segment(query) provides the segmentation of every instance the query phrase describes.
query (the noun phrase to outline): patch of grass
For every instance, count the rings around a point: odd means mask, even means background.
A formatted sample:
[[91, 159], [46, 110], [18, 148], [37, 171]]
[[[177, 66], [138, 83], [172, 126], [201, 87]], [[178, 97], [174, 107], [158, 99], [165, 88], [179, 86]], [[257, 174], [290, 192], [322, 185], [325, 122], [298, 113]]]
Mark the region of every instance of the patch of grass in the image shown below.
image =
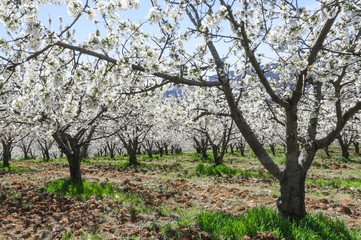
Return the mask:
[[83, 179], [83, 185], [70, 179], [62, 180], [58, 180], [51, 183], [45, 186], [45, 189], [49, 192], [66, 196], [74, 197], [82, 199], [87, 199], [92, 196], [96, 196], [98, 198], [102, 198], [106, 196], [114, 196], [118, 192], [120, 192], [120, 190], [114, 186], [110, 184], [106, 184], [90, 183]]
[[234, 169], [230, 168], [225, 165], [207, 165], [201, 163], [197, 165], [196, 170], [198, 173], [206, 175], [218, 175], [222, 176], [227, 175], [236, 175], [240, 174], [248, 178], [250, 177], [254, 178], [269, 179], [275, 178], [270, 174], [259, 171], [245, 170], [239, 169]]
[[0, 163], [0, 169], [6, 169], [10, 172], [21, 173], [27, 172], [26, 171], [24, 168], [10, 165], [11, 166], [5, 167], [4, 168], [3, 163]]
[[241, 239], [246, 235], [253, 237], [266, 231], [274, 233], [276, 237], [289, 240], [298, 239], [333, 239], [337, 240], [346, 239], [350, 240], [357, 239], [357, 233], [348, 229], [344, 222], [337, 220], [332, 220], [321, 214], [314, 215], [312, 214], [307, 215], [306, 218], [298, 222], [291, 221], [283, 217], [275, 210], [270, 208], [261, 207], [251, 209], [241, 216], [232, 216], [231, 214], [219, 212], [202, 212], [196, 216], [196, 221], [202, 230], [212, 233], [213, 239]]
[[150, 157], [148, 156], [150, 155], [142, 155], [141, 158], [143, 160], [147, 160], [160, 159], [160, 155], [155, 154], [151, 156], [153, 157], [152, 158]]
[[361, 190], [361, 179], [306, 179], [306, 184], [309, 185], [326, 186], [334, 188], [338, 188], [343, 187], [349, 188], [353, 187], [354, 188], [359, 188], [357, 189]]
[[93, 234], [91, 233], [85, 233], [80, 236], [76, 237], [75, 234], [72, 234], [67, 231], [64, 233], [63, 234], [61, 239], [64, 240], [76, 239], [87, 240], [105, 240], [106, 238], [99, 236], [97, 232]]
[[356, 163], [361, 163], [361, 159], [353, 159], [341, 157], [342, 158], [332, 158], [333, 160], [346, 163], [351, 163], [349, 162]]
[[210, 175], [222, 175], [220, 176], [227, 175], [235, 175], [237, 174], [237, 170], [230, 168], [225, 165], [208, 165], [200, 163], [196, 167], [196, 171], [201, 174]]
[[145, 166], [146, 164], [138, 162], [134, 163], [136, 164], [132, 164], [128, 161], [125, 161], [125, 162], [117, 164], [115, 164], [113, 165], [119, 167], [124, 168], [133, 167], [137, 168], [138, 167]]
[[284, 156], [273, 156], [274, 161], [278, 163], [285, 164], [286, 164], [286, 156], [282, 155]]

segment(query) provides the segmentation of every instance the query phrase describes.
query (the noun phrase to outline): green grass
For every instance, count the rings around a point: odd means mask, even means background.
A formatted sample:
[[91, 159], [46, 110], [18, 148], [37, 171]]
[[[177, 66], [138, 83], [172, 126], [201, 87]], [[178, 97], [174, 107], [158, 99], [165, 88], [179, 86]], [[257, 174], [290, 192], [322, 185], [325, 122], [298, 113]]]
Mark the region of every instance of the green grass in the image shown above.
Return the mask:
[[26, 172], [26, 170], [24, 168], [10, 165], [11, 166], [5, 167], [4, 168], [3, 163], [0, 163], [0, 169], [6, 169], [10, 172], [21, 173]]
[[78, 237], [77, 237], [73, 234], [72, 234], [67, 231], [64, 233], [63, 234], [61, 239], [64, 240], [76, 239], [87, 240], [105, 240], [106, 238], [99, 236], [97, 232], [93, 234], [91, 233], [87, 233], [87, 232]]
[[154, 154], [153, 154], [151, 159], [149, 156], [150, 155], [142, 155], [140, 158], [143, 160], [147, 160], [160, 159], [160, 155]]
[[117, 164], [115, 164], [113, 165], [119, 167], [124, 168], [133, 167], [138, 168], [136, 167], [146, 166], [146, 164], [138, 162], [134, 163], [136, 164], [132, 164], [128, 161], [125, 161], [125, 162]]
[[238, 169], [234, 169], [230, 168], [225, 165], [209, 165], [201, 163], [197, 165], [196, 170], [198, 173], [206, 175], [218, 175], [222, 176], [229, 175], [236, 175], [240, 174], [248, 178], [248, 177], [266, 179], [270, 179], [275, 178], [270, 174], [259, 171], [246, 170]]
[[200, 163], [196, 167], [196, 171], [201, 174], [208, 175], [222, 175], [220, 176], [227, 175], [235, 175], [238, 173], [237, 170], [230, 168], [225, 165], [208, 165]]
[[351, 188], [349, 187], [358, 188], [360, 191], [361, 189], [361, 179], [340, 179], [336, 178], [338, 179], [306, 179], [306, 184], [309, 185], [325, 186], [326, 187], [338, 188], [342, 187]]
[[115, 196], [117, 192], [120, 192], [120, 190], [114, 186], [110, 184], [106, 184], [90, 183], [83, 179], [83, 185], [70, 179], [62, 180], [58, 180], [51, 183], [45, 186], [45, 189], [49, 192], [66, 196], [74, 197], [82, 199], [87, 199], [92, 196], [96, 196], [98, 198], [102, 198], [106, 196]]
[[307, 215], [306, 218], [298, 222], [291, 221], [281, 216], [276, 210], [269, 208], [261, 207], [251, 209], [241, 216], [232, 216], [231, 214], [219, 212], [202, 212], [196, 216], [196, 221], [202, 230], [211, 233], [214, 239], [241, 239], [246, 235], [254, 237], [263, 232], [271, 232], [282, 239], [293, 240], [303, 239], [312, 240], [344, 240], [349, 240], [358, 239], [356, 231], [350, 231], [345, 224], [345, 223], [338, 220], [332, 220], [321, 214], [314, 215], [312, 214]]
[[273, 158], [275, 162], [283, 164], [286, 164], [286, 156], [282, 155], [284, 156], [272, 156], [272, 158]]
[[339, 158], [334, 158], [336, 157], [332, 158], [333, 160], [345, 163], [351, 163], [349, 162], [356, 163], [361, 163], [361, 159], [350, 159], [350, 158], [348, 159], [343, 157]]

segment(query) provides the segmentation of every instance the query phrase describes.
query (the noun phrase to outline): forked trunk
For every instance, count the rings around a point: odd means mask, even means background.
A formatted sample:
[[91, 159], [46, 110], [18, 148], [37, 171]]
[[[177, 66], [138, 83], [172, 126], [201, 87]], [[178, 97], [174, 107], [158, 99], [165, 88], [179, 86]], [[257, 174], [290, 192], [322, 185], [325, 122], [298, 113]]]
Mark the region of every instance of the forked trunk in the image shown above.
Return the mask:
[[277, 201], [277, 205], [279, 210], [283, 216], [292, 218], [293, 219], [300, 219], [304, 218], [306, 214], [305, 203], [305, 182], [306, 174], [300, 169], [294, 172], [285, 172], [285, 177], [280, 181], [281, 195]]

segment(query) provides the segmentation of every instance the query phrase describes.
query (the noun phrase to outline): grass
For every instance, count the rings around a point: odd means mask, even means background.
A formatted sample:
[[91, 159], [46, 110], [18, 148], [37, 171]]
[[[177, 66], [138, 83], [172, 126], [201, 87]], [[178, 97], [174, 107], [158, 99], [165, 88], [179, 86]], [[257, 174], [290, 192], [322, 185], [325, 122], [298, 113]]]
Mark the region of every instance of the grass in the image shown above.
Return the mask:
[[306, 184], [309, 185], [315, 185], [336, 188], [344, 187], [349, 188], [353, 187], [354, 188], [359, 188], [357, 189], [361, 190], [361, 179], [306, 179]]
[[23, 168], [15, 166], [9, 165], [11, 166], [5, 167], [4, 168], [3, 163], [0, 163], [0, 169], [6, 169], [10, 172], [20, 173], [24, 173], [26, 170]]
[[128, 161], [125, 161], [125, 162], [117, 164], [115, 164], [113, 165], [119, 167], [124, 168], [133, 167], [138, 168], [136, 167], [146, 166], [146, 164], [138, 162], [134, 163], [136, 164], [132, 164]]
[[208, 165], [200, 163], [196, 167], [196, 171], [201, 174], [208, 175], [222, 175], [220, 176], [227, 175], [235, 175], [238, 173], [237, 170], [230, 168], [225, 165]]
[[246, 235], [254, 237], [261, 233], [266, 232], [274, 233], [276, 237], [289, 240], [307, 239], [311, 240], [316, 239], [340, 240], [345, 239], [349, 240], [358, 239], [357, 233], [348, 229], [344, 222], [337, 220], [332, 220], [321, 214], [316, 215], [312, 214], [307, 215], [306, 218], [298, 222], [290, 221], [279, 214], [276, 210], [270, 208], [261, 207], [250, 209], [242, 216], [232, 216], [231, 214], [219, 212], [202, 212], [196, 216], [196, 221], [202, 230], [211, 233], [214, 239], [241, 239]]
[[349, 162], [356, 163], [361, 163], [361, 159], [352, 159], [343, 157], [339, 158], [334, 157], [333, 159], [332, 157], [333, 160], [345, 163], [351, 163]]
[[234, 169], [230, 168], [225, 165], [207, 165], [201, 163], [197, 165], [196, 170], [198, 173], [206, 175], [219, 175], [221, 176], [230, 175], [232, 176], [240, 174], [248, 178], [248, 177], [266, 179], [270, 179], [275, 178], [270, 174], [259, 171], [246, 170], [238, 169]]
[[82, 199], [87, 199], [92, 196], [96, 196], [98, 198], [102, 198], [106, 196], [115, 196], [120, 190], [114, 186], [110, 184], [106, 184], [90, 183], [83, 179], [83, 185], [70, 179], [65, 179], [67, 180], [61, 179], [63, 180], [58, 180], [51, 183], [45, 186], [45, 189], [49, 192], [66, 196], [74, 197]]
[[78, 237], [75, 236], [75, 234], [72, 234], [67, 231], [62, 235], [62, 240], [78, 239], [87, 240], [105, 240], [106, 238], [98, 236], [98, 234], [97, 232], [93, 234], [91, 233], [85, 233]]
[[160, 159], [160, 155], [158, 155], [154, 154], [153, 156], [152, 154], [152, 158], [150, 157], [148, 156], [150, 155], [142, 155], [141, 158], [143, 160], [147, 160]]

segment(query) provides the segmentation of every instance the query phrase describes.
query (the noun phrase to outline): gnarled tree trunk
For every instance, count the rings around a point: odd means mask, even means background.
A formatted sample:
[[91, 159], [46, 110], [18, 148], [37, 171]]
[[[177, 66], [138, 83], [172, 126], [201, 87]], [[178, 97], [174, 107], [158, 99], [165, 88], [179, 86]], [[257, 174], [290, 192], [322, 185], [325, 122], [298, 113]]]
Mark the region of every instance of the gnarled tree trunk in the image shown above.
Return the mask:
[[78, 131], [78, 133], [73, 136], [69, 134], [64, 131], [58, 131], [53, 134], [53, 137], [59, 148], [66, 156], [69, 164], [70, 175], [70, 179], [75, 182], [82, 184], [81, 163], [82, 160], [85, 156], [90, 142], [95, 130], [96, 126], [92, 126], [85, 138], [81, 138], [83, 137], [87, 129], [82, 129]]

